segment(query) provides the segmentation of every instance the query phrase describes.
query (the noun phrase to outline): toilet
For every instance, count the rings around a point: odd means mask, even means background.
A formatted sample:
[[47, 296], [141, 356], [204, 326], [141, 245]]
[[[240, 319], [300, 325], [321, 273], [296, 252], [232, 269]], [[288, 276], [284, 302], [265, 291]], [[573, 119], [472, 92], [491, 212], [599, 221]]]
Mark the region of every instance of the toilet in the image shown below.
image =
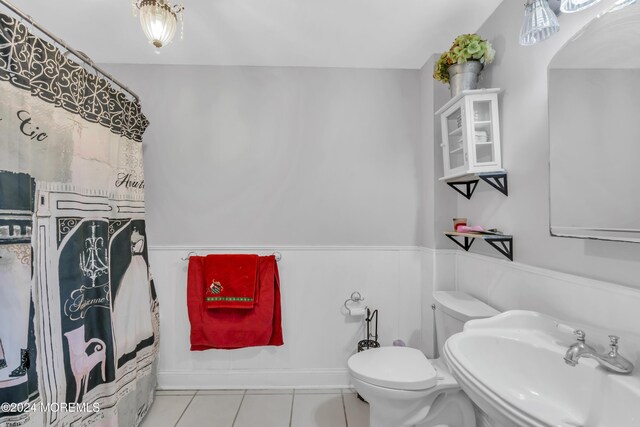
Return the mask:
[[[419, 350], [407, 347], [382, 347], [368, 350], [355, 354], [348, 359], [348, 366], [352, 382], [356, 390], [370, 405], [370, 427], [403, 427], [407, 426], [430, 427], [476, 427], [475, 415], [471, 401], [460, 388], [442, 358], [429, 359]], [[491, 317], [500, 313], [486, 304], [462, 292], [439, 291], [434, 293], [436, 304], [436, 323], [438, 354], [441, 354], [444, 343], [451, 335], [462, 331], [464, 323], [470, 320]]]

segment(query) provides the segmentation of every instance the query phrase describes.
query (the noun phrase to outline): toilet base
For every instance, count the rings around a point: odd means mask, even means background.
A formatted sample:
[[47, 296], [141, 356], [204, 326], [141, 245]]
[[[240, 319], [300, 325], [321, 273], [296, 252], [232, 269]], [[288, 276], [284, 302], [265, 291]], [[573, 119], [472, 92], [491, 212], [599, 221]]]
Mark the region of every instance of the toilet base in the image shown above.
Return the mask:
[[440, 402], [434, 402], [430, 412], [425, 421], [416, 425], [416, 427], [476, 427], [476, 421], [474, 408], [472, 403], [468, 396], [461, 390], [455, 391], [451, 390], [447, 394]]
[[397, 390], [377, 386], [352, 378], [356, 390], [370, 403], [370, 427], [476, 427], [475, 416], [472, 403], [456, 383], [452, 383], [447, 381], [427, 390]]

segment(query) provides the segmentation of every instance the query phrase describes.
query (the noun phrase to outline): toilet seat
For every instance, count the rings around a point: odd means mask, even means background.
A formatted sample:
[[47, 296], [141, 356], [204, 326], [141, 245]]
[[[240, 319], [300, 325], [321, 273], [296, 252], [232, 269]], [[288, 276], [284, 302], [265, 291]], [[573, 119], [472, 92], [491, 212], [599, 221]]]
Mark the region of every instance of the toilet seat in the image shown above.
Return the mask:
[[432, 388], [437, 384], [438, 378], [436, 369], [422, 352], [416, 349], [407, 347], [383, 347], [366, 350], [351, 356], [348, 361], [348, 366], [352, 376], [364, 382], [381, 387], [400, 390], [423, 390]]

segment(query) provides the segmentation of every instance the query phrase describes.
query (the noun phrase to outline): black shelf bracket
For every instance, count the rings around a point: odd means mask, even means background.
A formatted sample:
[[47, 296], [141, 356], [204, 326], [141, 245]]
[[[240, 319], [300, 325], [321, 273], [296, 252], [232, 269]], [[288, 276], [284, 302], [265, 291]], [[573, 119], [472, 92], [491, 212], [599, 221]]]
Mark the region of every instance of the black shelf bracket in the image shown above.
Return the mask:
[[485, 238], [486, 242], [496, 249], [499, 252], [511, 261], [513, 261], [513, 239], [511, 236], [504, 238], [503, 237], [495, 238], [493, 237]]
[[479, 178], [480, 178], [488, 184], [508, 197], [508, 191], [507, 172], [500, 172], [498, 173], [482, 173], [478, 174]]
[[[509, 235], [498, 235], [494, 234], [490, 235], [484, 234], [473, 235], [458, 233], [452, 233], [446, 232], [445, 235], [457, 245], [466, 251], [469, 251], [475, 239], [479, 239], [484, 240], [501, 254], [513, 262], [513, 236]], [[465, 238], [462, 242], [459, 238]]]
[[452, 235], [446, 234], [445, 234], [447, 237], [455, 243], [466, 251], [470, 251], [469, 250], [475, 239], [474, 237], [462, 236], [459, 237], [464, 237], [464, 243], [461, 242]]
[[[469, 200], [470, 200], [476, 188], [479, 181], [478, 179], [472, 179], [474, 180], [465, 181], [451, 182], [447, 182], [448, 185], [460, 194]], [[464, 186], [464, 191], [463, 189]]]
[[470, 200], [477, 186], [480, 178], [481, 179], [492, 187], [508, 197], [508, 189], [507, 172], [488, 172], [486, 173], [478, 173], [474, 175], [468, 176], [468, 179], [445, 182], [457, 192], [469, 200]]

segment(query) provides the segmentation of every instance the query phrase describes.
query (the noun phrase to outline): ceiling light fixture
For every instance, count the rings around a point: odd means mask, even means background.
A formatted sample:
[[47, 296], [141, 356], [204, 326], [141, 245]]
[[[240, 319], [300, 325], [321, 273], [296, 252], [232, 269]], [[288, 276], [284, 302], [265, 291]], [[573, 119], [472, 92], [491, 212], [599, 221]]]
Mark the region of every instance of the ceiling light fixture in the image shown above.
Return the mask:
[[184, 7], [181, 5], [170, 5], [164, 0], [132, 0], [133, 15], [135, 16], [138, 8], [140, 12], [140, 23], [144, 32], [150, 43], [156, 47], [156, 53], [161, 48], [169, 44], [172, 40], [175, 34], [176, 28], [179, 20], [181, 27], [181, 40], [183, 37], [183, 30], [184, 24], [183, 15]]
[[525, 14], [520, 36], [520, 45], [527, 46], [537, 44], [547, 39], [560, 30], [560, 26], [556, 15], [551, 9], [547, 0], [528, 0], [525, 4]]
[[572, 13], [581, 11], [586, 9], [598, 3], [601, 0], [562, 0], [560, 10], [564, 13]]

